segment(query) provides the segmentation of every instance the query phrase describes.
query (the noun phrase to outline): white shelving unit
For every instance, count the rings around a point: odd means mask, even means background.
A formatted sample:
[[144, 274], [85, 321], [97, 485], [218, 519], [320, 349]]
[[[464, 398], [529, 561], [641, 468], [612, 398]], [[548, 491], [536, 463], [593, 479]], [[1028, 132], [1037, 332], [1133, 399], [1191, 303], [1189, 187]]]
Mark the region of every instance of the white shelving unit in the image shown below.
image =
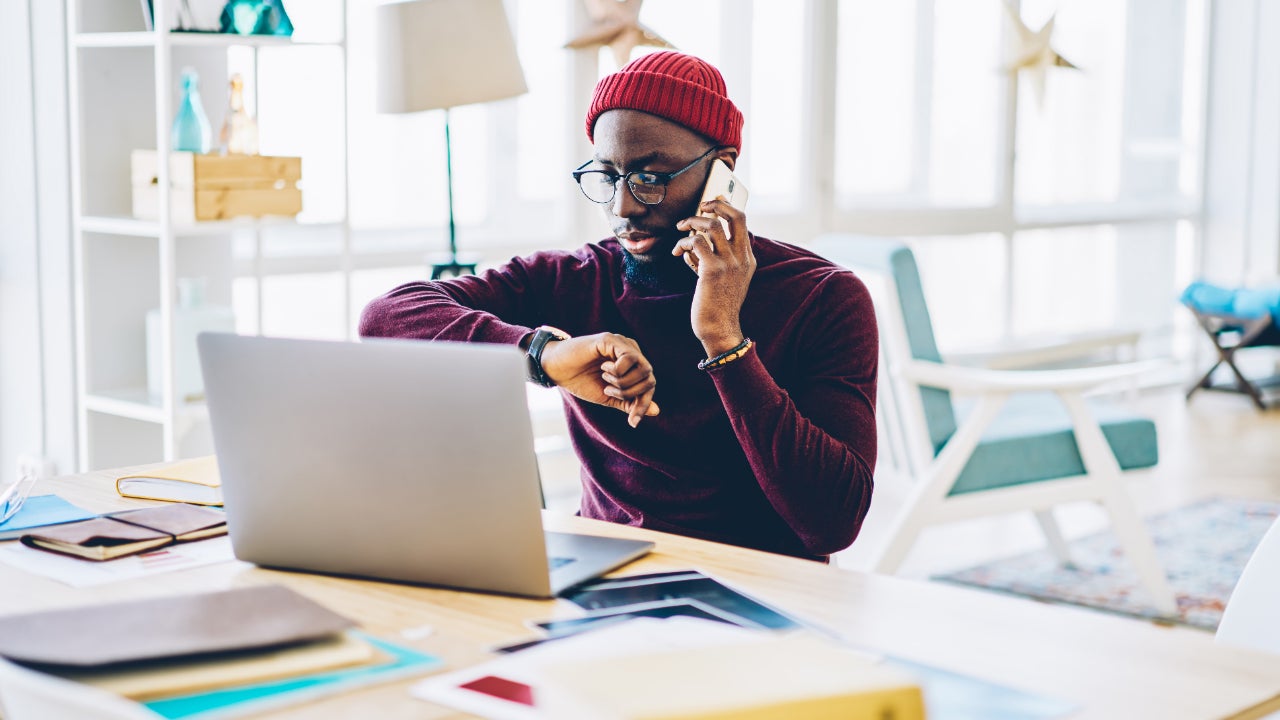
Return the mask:
[[[351, 251], [348, 186], [346, 0], [328, 0], [332, 36], [319, 39], [171, 32], [161, 21], [148, 31], [139, 0], [67, 0], [75, 289], [76, 293], [78, 461], [81, 470], [174, 459], [213, 451], [204, 404], [184, 402], [175, 395], [174, 315], [179, 277], [205, 277], [207, 302], [231, 306], [235, 241], [251, 236], [256, 284], [257, 329], [263, 328], [263, 237], [278, 228], [340, 232], [346, 309], [349, 315]], [[130, 154], [134, 149], [167, 149], [178, 100], [177, 80], [183, 67], [192, 67], [200, 74], [203, 105], [216, 139], [223, 117], [230, 55], [241, 47], [251, 50], [253, 77], [249, 85], [256, 94], [260, 48], [284, 53], [295, 47], [334, 47], [341, 57], [341, 76], [332, 83], [343, 112], [341, 138], [335, 138], [330, 151], [341, 154], [341, 218], [312, 223], [288, 218], [240, 219], [177, 226], [170, 217], [168, 163], [159, 163], [160, 218], [142, 221], [131, 217]], [[161, 314], [163, 392], [157, 396], [147, 390], [146, 313], [156, 307]], [[175, 0], [153, 0], [155, 18], [169, 17]], [[308, 215], [307, 158], [304, 154], [303, 220]], [[309, 14], [325, 0], [304, 0]], [[259, 109], [256, 95], [249, 106]]]

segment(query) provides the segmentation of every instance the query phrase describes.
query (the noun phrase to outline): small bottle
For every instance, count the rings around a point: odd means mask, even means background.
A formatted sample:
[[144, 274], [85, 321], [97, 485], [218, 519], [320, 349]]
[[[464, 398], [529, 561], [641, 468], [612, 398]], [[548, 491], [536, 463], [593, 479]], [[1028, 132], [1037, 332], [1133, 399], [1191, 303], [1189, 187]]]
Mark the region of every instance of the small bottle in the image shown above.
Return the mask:
[[232, 76], [230, 82], [229, 107], [220, 134], [220, 150], [225, 154], [256, 155], [258, 151], [258, 131], [256, 120], [250, 115], [245, 107], [243, 95], [243, 77], [237, 73]]
[[192, 68], [185, 68], [182, 73], [181, 84], [183, 94], [171, 131], [171, 146], [174, 151], [194, 152], [203, 154], [209, 152], [211, 141], [211, 128], [202, 106], [199, 91], [199, 76]]

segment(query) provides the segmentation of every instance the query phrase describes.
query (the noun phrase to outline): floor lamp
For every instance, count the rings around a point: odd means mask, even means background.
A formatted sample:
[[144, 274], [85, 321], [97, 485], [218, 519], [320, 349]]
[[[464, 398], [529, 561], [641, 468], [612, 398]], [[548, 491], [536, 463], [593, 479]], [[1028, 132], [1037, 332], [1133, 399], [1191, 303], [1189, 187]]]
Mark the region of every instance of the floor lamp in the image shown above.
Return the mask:
[[377, 67], [376, 87], [377, 109], [379, 113], [413, 113], [444, 108], [449, 221], [449, 259], [432, 263], [431, 278], [438, 279], [475, 271], [476, 262], [462, 262], [458, 256], [453, 204], [452, 156], [449, 126], [449, 108], [509, 98], [528, 92], [502, 0], [409, 0], [376, 6], [375, 11]]

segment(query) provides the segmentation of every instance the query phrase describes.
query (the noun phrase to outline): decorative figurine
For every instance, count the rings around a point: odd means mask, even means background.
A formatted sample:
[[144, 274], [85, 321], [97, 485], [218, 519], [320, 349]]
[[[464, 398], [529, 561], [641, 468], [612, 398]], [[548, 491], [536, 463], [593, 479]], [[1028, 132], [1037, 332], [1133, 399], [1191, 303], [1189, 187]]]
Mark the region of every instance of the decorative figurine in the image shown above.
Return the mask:
[[244, 82], [242, 76], [238, 72], [230, 78], [229, 106], [220, 133], [220, 149], [225, 154], [257, 155], [258, 151], [258, 130], [256, 121], [248, 112], [245, 106], [243, 95]]
[[199, 91], [199, 78], [194, 69], [186, 68], [182, 72], [181, 84], [183, 95], [171, 131], [171, 146], [174, 151], [183, 151], [203, 154], [209, 152], [211, 141], [211, 128], [202, 106]]

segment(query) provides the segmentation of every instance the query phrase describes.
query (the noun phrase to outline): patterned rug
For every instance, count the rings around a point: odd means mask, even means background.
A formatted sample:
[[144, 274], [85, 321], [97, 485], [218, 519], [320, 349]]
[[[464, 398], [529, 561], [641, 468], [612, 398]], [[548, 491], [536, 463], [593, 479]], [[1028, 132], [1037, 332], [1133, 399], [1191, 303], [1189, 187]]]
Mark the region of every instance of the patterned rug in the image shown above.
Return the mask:
[[1073, 604], [1126, 615], [1183, 624], [1216, 631], [1229, 596], [1251, 554], [1280, 511], [1280, 503], [1218, 497], [1145, 519], [1177, 599], [1178, 617], [1162, 616], [1151, 604], [1147, 594], [1109, 530], [1069, 543], [1075, 568], [1060, 567], [1046, 549], [939, 576], [933, 579], [1049, 601]]

